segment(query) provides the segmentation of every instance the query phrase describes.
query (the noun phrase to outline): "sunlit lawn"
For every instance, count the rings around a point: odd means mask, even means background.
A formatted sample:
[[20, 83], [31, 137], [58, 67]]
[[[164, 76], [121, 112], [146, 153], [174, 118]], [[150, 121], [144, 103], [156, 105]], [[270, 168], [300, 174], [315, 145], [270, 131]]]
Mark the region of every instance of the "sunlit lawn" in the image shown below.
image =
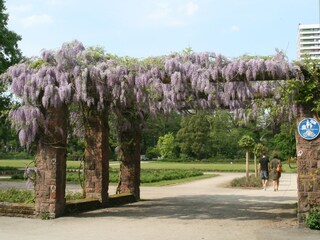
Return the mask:
[[[241, 162], [242, 163], [208, 163], [194, 162], [188, 163], [174, 162], [152, 161], [141, 161], [141, 169], [193, 169], [211, 172], [245, 172], [245, 163]], [[0, 167], [8, 167], [25, 168], [29, 163], [30, 165], [31, 160], [14, 160], [0, 159]], [[67, 168], [77, 169], [80, 165], [80, 161], [67, 161]], [[288, 173], [296, 172], [296, 168], [291, 169], [285, 162], [283, 166], [284, 171]], [[110, 162], [110, 167], [115, 169], [119, 168], [119, 162]], [[250, 171], [254, 173], [254, 167], [253, 162], [250, 162]]]
[[[11, 160], [5, 159], [0, 159], [0, 166], [3, 167], [11, 167], [20, 168], [24, 168], [31, 163], [31, 160], [30, 159], [24, 160], [15, 160], [9, 159]], [[33, 164], [30, 165], [33, 166]]]

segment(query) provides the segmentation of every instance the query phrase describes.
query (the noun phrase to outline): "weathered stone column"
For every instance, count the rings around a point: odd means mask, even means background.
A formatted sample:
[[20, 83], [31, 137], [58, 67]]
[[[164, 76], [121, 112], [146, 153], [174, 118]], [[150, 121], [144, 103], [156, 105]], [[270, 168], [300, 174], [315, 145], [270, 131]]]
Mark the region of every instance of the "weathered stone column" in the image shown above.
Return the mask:
[[123, 153], [123, 157], [120, 166], [120, 185], [119, 187], [120, 193], [131, 193], [135, 196], [136, 200], [140, 200], [140, 173], [141, 169], [140, 164], [140, 157], [141, 135], [141, 129], [136, 129], [131, 131], [125, 131], [121, 132], [121, 146]]
[[86, 141], [85, 154], [85, 178], [84, 187], [86, 198], [92, 198], [99, 199], [104, 206], [108, 200], [109, 172], [109, 137], [108, 116], [105, 111], [101, 112], [93, 111], [93, 110], [87, 112], [85, 128], [85, 137]]
[[36, 159], [37, 175], [35, 185], [35, 191], [36, 195], [35, 200], [35, 211], [38, 216], [45, 217], [55, 218], [63, 215], [65, 208], [65, 196], [66, 174], [66, 161], [67, 151], [66, 147], [67, 139], [67, 108], [65, 104], [56, 108], [51, 108], [46, 111], [46, 122], [47, 126], [39, 136], [39, 139], [37, 147]]
[[[306, 140], [299, 135], [298, 131], [296, 131], [296, 144], [297, 154], [298, 176], [297, 182], [298, 184], [298, 218], [301, 223], [305, 215], [312, 206], [316, 205], [320, 205], [320, 139], [319, 135], [315, 140]], [[311, 114], [306, 114], [297, 119], [297, 126], [303, 118], [313, 118], [320, 122], [316, 117]]]

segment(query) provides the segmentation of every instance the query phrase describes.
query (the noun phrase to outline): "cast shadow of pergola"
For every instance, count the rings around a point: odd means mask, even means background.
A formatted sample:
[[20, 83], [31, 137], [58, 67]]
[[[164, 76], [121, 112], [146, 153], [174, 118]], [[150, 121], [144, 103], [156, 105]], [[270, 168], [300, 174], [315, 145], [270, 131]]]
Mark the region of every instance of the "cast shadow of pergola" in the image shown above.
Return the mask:
[[296, 204], [294, 203], [297, 199], [294, 197], [289, 197], [284, 201], [281, 196], [277, 197], [236, 195], [186, 195], [182, 196], [141, 201], [136, 203], [114, 208], [108, 208], [79, 214], [78, 217], [85, 218], [90, 217], [113, 218], [111, 217], [134, 219], [150, 218], [169, 219], [190, 220], [231, 219], [236, 221], [247, 220], [283, 220], [296, 219]]

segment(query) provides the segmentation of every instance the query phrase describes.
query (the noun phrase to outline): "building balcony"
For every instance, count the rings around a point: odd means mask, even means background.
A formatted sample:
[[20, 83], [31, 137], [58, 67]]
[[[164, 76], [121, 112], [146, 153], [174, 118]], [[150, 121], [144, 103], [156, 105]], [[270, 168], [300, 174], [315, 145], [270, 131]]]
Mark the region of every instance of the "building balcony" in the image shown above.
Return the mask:
[[301, 36], [300, 34], [298, 38], [301, 40], [306, 40], [315, 39], [319, 39], [320, 37], [320, 33], [319, 35], [307, 36]]

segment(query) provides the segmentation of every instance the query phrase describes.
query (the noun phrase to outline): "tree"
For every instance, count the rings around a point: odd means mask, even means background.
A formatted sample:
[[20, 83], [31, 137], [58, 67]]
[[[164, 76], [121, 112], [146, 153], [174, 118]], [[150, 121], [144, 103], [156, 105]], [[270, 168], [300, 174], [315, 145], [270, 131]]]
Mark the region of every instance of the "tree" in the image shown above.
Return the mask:
[[244, 135], [239, 141], [239, 146], [245, 149], [246, 151], [246, 177], [248, 180], [249, 176], [249, 156], [250, 152], [253, 148], [255, 142], [253, 138], [247, 135]]
[[239, 147], [237, 143], [240, 138], [243, 134], [239, 130], [238, 126], [236, 125], [236, 121], [234, 121], [231, 113], [227, 111], [218, 110], [213, 114], [207, 116], [210, 123], [210, 136], [211, 152], [211, 156], [216, 156], [220, 158], [224, 158], [228, 159], [237, 158]]
[[166, 158], [170, 158], [174, 157], [175, 141], [174, 135], [172, 133], [168, 133], [163, 136], [160, 136], [157, 145], [157, 147], [161, 155], [161, 157]]
[[210, 132], [210, 124], [206, 115], [202, 113], [198, 113], [191, 116], [185, 116], [182, 120], [181, 124], [181, 128], [177, 134], [177, 139], [182, 154], [192, 158], [201, 159], [209, 157], [211, 153]]
[[300, 81], [296, 79], [289, 80], [287, 86], [283, 95], [290, 104], [294, 105], [295, 115], [302, 108], [307, 111], [311, 111], [315, 113], [320, 113], [320, 60], [316, 59], [306, 58], [302, 64], [301, 68], [304, 74], [304, 81]]
[[292, 123], [283, 123], [280, 128], [280, 132], [274, 135], [274, 136], [270, 141], [272, 148], [272, 150], [278, 152], [281, 159], [287, 159], [291, 157], [294, 157], [296, 153], [295, 130], [296, 125], [293, 121]]
[[[9, 30], [7, 27], [7, 24], [9, 15], [5, 13], [6, 9], [4, 0], [0, 0], [0, 75], [6, 71], [8, 67], [19, 62], [21, 60], [22, 56], [21, 52], [18, 47], [17, 43], [21, 40], [21, 37], [14, 32]], [[7, 83], [4, 81], [0, 81], [0, 138], [2, 142], [3, 146], [7, 146], [8, 142], [13, 140], [15, 138], [6, 120], [12, 104], [11, 96], [6, 93], [7, 87]]]
[[182, 115], [175, 112], [172, 112], [172, 113], [164, 115], [162, 114], [158, 114], [156, 118], [148, 119], [148, 120], [145, 127], [143, 131], [143, 134], [141, 150], [142, 153], [146, 153], [147, 149], [150, 149], [156, 146], [159, 137], [164, 135], [169, 132], [173, 134], [175, 136], [178, 131], [179, 132]]
[[22, 56], [21, 52], [18, 47], [18, 46], [17, 42], [21, 40], [21, 36], [20, 36], [14, 32], [7, 29], [7, 24], [9, 15], [4, 12], [6, 11], [5, 4], [5, 0], [0, 0], [0, 74], [6, 71], [7, 68], [12, 65], [17, 63], [21, 60]]
[[266, 152], [266, 148], [262, 143], [258, 143], [254, 145], [253, 154], [254, 152], [254, 165], [255, 173], [255, 177], [258, 177], [257, 162], [257, 158], [262, 156], [262, 154], [265, 150]]

